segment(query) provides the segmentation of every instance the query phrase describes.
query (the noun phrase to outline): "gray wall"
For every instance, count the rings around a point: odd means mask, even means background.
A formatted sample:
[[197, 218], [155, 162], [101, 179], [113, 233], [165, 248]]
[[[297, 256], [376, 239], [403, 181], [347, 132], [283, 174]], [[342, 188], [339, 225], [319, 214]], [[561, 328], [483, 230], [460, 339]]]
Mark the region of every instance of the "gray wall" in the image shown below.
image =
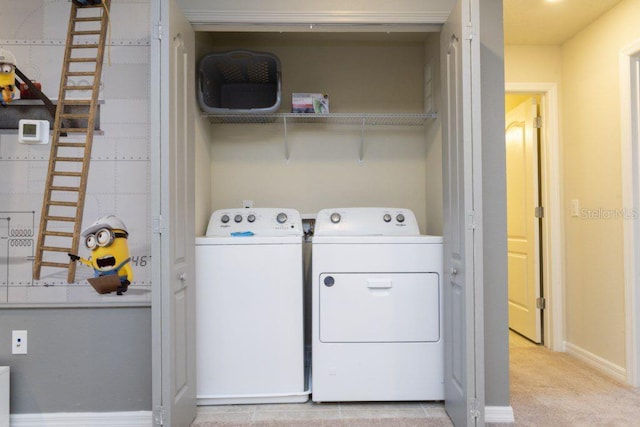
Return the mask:
[[482, 99], [483, 210], [484, 278], [485, 356], [485, 405], [490, 406], [509, 406], [509, 362], [508, 329], [507, 279], [505, 150], [504, 129], [504, 48], [502, 24], [502, 0], [481, 0], [480, 22]]
[[[98, 412], [151, 411], [151, 309], [147, 307], [123, 308], [0, 308], [0, 365], [11, 366], [11, 413]], [[11, 330], [28, 330], [28, 355], [11, 355]]]

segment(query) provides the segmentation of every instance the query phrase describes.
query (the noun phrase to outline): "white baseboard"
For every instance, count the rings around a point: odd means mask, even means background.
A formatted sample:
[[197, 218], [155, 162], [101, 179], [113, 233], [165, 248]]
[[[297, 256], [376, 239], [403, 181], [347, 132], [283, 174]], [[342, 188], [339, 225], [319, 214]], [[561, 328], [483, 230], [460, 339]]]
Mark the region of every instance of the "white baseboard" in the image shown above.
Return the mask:
[[617, 380], [627, 383], [627, 377], [626, 368], [617, 365], [580, 347], [570, 343], [565, 342], [566, 353], [582, 361], [601, 372]]
[[485, 423], [513, 423], [515, 422], [513, 410], [511, 406], [485, 406]]
[[89, 426], [94, 427], [148, 427], [152, 426], [152, 411], [136, 411], [134, 412], [126, 412], [62, 413], [24, 414], [12, 414], [10, 417], [10, 423], [11, 427], [85, 427]]

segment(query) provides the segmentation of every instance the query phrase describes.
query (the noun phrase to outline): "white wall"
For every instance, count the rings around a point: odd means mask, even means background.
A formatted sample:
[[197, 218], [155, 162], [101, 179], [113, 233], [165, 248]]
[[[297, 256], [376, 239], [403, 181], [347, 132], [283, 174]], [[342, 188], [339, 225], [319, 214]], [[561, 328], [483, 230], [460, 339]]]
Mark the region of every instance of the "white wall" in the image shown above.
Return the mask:
[[[570, 350], [601, 360], [623, 375], [625, 364], [625, 335], [623, 245], [622, 227], [624, 219], [607, 213], [621, 208], [620, 102], [619, 98], [618, 53], [625, 46], [640, 38], [640, 1], [625, 0], [606, 14], [561, 46], [506, 46], [505, 51], [506, 83], [525, 82], [551, 82], [559, 84], [561, 109], [560, 114], [561, 147], [563, 159], [561, 181], [564, 203], [566, 339]], [[572, 199], [579, 200], [582, 211], [579, 217], [570, 217]]]
[[507, 83], [546, 82], [550, 82], [560, 84], [562, 77], [562, 51], [560, 46], [533, 46], [507, 45], [505, 48], [505, 79]]
[[211, 198], [211, 167], [210, 163], [211, 155], [210, 130], [208, 121], [201, 118], [195, 120], [195, 175], [195, 209], [196, 213], [195, 224], [195, 231], [196, 235], [204, 235], [206, 231], [212, 205]]
[[625, 367], [625, 331], [623, 257], [623, 221], [630, 220], [620, 217], [614, 218], [601, 213], [621, 208], [621, 146], [618, 54], [621, 48], [640, 39], [640, 1], [625, 0], [564, 45], [562, 49], [563, 91], [564, 190], [566, 213], [570, 212], [571, 199], [580, 200], [581, 217], [565, 217], [566, 258], [567, 341], [620, 367]]
[[[426, 179], [426, 233], [433, 235], [442, 235], [443, 222], [442, 151], [442, 134], [441, 119], [437, 118], [427, 123], [426, 129], [426, 166], [428, 173]], [[434, 111], [441, 113], [441, 98], [442, 94], [440, 80], [440, 38], [433, 37], [426, 41], [426, 53], [425, 62], [430, 68], [430, 72], [425, 77], [426, 93], [431, 92]], [[425, 99], [428, 104], [429, 100], [428, 94]], [[429, 87], [429, 77], [431, 77], [431, 84]], [[426, 106], [427, 111], [432, 107]]]

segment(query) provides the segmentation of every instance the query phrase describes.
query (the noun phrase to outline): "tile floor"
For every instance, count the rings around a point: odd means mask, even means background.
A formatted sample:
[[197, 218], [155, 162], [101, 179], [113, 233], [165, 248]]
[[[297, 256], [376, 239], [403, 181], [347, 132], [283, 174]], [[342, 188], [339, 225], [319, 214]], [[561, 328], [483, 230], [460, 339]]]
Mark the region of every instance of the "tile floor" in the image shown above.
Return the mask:
[[311, 402], [297, 404], [234, 405], [212, 406], [202, 406], [198, 408], [198, 415], [191, 427], [234, 426], [357, 426], [399, 426], [448, 426], [452, 425], [444, 410], [443, 402], [404, 402], [382, 403], [326, 403], [318, 404]]
[[[368, 426], [391, 427], [428, 426], [452, 426], [445, 412], [443, 402], [403, 402], [381, 403], [326, 403], [318, 404], [310, 402], [299, 404], [230, 405], [198, 407], [198, 415], [191, 427], [242, 426], [293, 426], [298, 427], [335, 426], [363, 427]], [[519, 335], [510, 331], [509, 336], [509, 347], [537, 347], [534, 343]]]

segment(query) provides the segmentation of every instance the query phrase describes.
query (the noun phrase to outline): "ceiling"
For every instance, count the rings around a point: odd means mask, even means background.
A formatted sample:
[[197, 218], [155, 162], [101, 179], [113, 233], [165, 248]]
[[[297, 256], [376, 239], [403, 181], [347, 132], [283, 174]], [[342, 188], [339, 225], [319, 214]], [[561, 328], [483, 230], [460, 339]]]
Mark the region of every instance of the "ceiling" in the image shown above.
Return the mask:
[[504, 0], [503, 4], [504, 18], [504, 31], [505, 45], [561, 45], [621, 1], [622, 0]]

